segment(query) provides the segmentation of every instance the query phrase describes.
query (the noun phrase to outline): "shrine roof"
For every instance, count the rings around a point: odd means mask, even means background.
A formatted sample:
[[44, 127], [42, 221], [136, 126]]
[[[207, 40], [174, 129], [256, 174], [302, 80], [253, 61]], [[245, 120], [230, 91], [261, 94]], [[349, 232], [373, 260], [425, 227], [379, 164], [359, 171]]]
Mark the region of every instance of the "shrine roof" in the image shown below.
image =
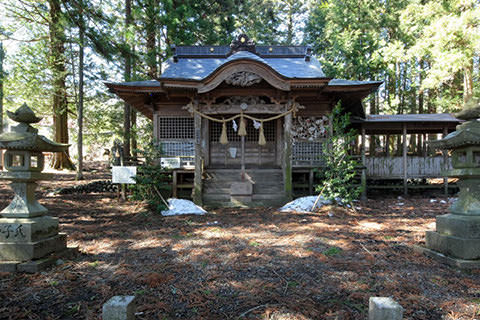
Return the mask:
[[[307, 57], [307, 47], [303, 47], [304, 55], [295, 54], [287, 55], [285, 54], [276, 56], [272, 54], [268, 54], [264, 55], [247, 51], [239, 51], [234, 53], [229, 56], [221, 56], [212, 54], [211, 56], [205, 55], [181, 55], [175, 56], [167, 60], [163, 66], [164, 72], [159, 79], [194, 80], [200, 81], [204, 79], [224, 65], [235, 60], [248, 60], [260, 62], [268, 66], [284, 77], [289, 78], [307, 79], [326, 78], [319, 61], [313, 57]], [[289, 46], [283, 50], [288, 52]], [[294, 47], [299, 51], [298, 47]]]

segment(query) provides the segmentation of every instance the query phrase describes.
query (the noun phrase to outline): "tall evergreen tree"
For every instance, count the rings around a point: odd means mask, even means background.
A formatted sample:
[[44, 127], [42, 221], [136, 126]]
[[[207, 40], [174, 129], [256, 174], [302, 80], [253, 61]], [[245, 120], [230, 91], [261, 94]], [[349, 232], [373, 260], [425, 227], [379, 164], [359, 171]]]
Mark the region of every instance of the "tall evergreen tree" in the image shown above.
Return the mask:
[[[125, 44], [126, 44], [124, 52], [124, 79], [126, 82], [131, 81], [132, 73], [133, 54], [132, 53], [133, 49], [131, 45], [133, 41], [134, 37], [133, 27], [132, 4], [132, 0], [125, 0]], [[124, 156], [129, 158], [131, 155], [130, 149], [131, 127], [131, 108], [129, 104], [125, 102], [124, 105], [124, 140], [123, 138]]]
[[[50, 50], [50, 63], [53, 80], [53, 93], [52, 103], [53, 111], [54, 133], [55, 141], [61, 143], [69, 143], [68, 120], [68, 107], [66, 81], [67, 74], [65, 52], [65, 19], [64, 19], [60, 0], [48, 0], [50, 17], [49, 26]], [[55, 153], [52, 163], [52, 167], [56, 169], [75, 169], [67, 151], [63, 153]]]
[[0, 40], [0, 133], [4, 132], [3, 131], [3, 106], [4, 92], [3, 88], [4, 78], [4, 69], [3, 65], [4, 65], [5, 52], [3, 48], [3, 44]]

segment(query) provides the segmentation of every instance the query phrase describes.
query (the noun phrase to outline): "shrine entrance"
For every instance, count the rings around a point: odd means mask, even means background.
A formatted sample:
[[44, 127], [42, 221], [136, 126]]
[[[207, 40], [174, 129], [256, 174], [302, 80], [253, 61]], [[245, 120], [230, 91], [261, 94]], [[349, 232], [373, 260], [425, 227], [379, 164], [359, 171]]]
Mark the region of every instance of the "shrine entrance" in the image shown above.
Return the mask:
[[[265, 142], [264, 146], [259, 144], [259, 130], [258, 125], [252, 121], [246, 121], [246, 130], [247, 134], [243, 137], [244, 141], [243, 157], [242, 154], [242, 137], [238, 135], [238, 121], [227, 124], [227, 132], [228, 144], [221, 144], [220, 139], [223, 124], [209, 121], [209, 163], [207, 168], [220, 168], [241, 169], [242, 165], [242, 157], [244, 160], [245, 168], [249, 169], [258, 168], [280, 168], [280, 163], [278, 155], [280, 154], [281, 130], [282, 120], [280, 119], [263, 123]], [[258, 118], [262, 115], [254, 115]]]
[[285, 123], [291, 123], [293, 116], [304, 107], [292, 100], [281, 103], [274, 103], [271, 98], [260, 96], [234, 96], [227, 98], [221, 98], [210, 104], [203, 102], [191, 103], [184, 108], [192, 114], [201, 128], [199, 145], [202, 146], [203, 162], [201, 166], [203, 174], [203, 184], [202, 197], [205, 203], [212, 205], [220, 203], [226, 204], [243, 205], [251, 203], [270, 205], [281, 203], [285, 200], [285, 170], [282, 160], [285, 156]]

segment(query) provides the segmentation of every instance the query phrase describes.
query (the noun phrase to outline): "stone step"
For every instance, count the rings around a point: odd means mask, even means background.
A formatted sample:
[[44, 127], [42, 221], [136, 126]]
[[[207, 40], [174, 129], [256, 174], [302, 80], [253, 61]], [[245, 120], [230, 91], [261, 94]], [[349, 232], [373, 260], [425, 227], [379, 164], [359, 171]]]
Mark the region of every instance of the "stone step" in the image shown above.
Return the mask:
[[[277, 194], [284, 191], [283, 183], [282, 185], [280, 182], [274, 185], [261, 185], [253, 184], [253, 193], [255, 194], [259, 193], [270, 194]], [[231, 183], [223, 184], [217, 184], [213, 183], [211, 184], [204, 184], [203, 189], [205, 194], [206, 193], [230, 194], [230, 187]]]

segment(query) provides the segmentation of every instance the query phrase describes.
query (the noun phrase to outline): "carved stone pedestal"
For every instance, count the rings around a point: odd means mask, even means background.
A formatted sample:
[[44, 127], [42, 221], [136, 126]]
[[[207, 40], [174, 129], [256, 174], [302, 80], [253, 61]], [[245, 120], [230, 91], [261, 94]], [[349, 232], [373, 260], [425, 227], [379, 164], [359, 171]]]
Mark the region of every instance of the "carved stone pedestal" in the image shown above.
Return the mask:
[[[457, 266], [462, 265], [460, 262], [467, 260], [469, 266], [473, 266], [475, 261], [479, 267], [480, 265], [480, 216], [465, 216], [454, 214], [448, 214], [437, 217], [436, 231], [426, 231], [426, 247], [429, 249], [446, 256], [453, 261], [458, 260]], [[468, 265], [464, 262], [463, 265]]]
[[49, 176], [38, 173], [12, 172], [1, 172], [0, 179], [14, 180], [11, 184], [12, 188], [15, 192], [14, 200], [1, 212], [0, 225], [0, 271], [7, 272], [37, 272], [55, 263], [58, 258], [70, 253], [66, 243], [66, 234], [59, 233], [59, 225], [58, 218], [43, 215], [48, 212], [35, 198], [34, 191], [37, 185], [33, 180], [41, 177], [45, 178]]

